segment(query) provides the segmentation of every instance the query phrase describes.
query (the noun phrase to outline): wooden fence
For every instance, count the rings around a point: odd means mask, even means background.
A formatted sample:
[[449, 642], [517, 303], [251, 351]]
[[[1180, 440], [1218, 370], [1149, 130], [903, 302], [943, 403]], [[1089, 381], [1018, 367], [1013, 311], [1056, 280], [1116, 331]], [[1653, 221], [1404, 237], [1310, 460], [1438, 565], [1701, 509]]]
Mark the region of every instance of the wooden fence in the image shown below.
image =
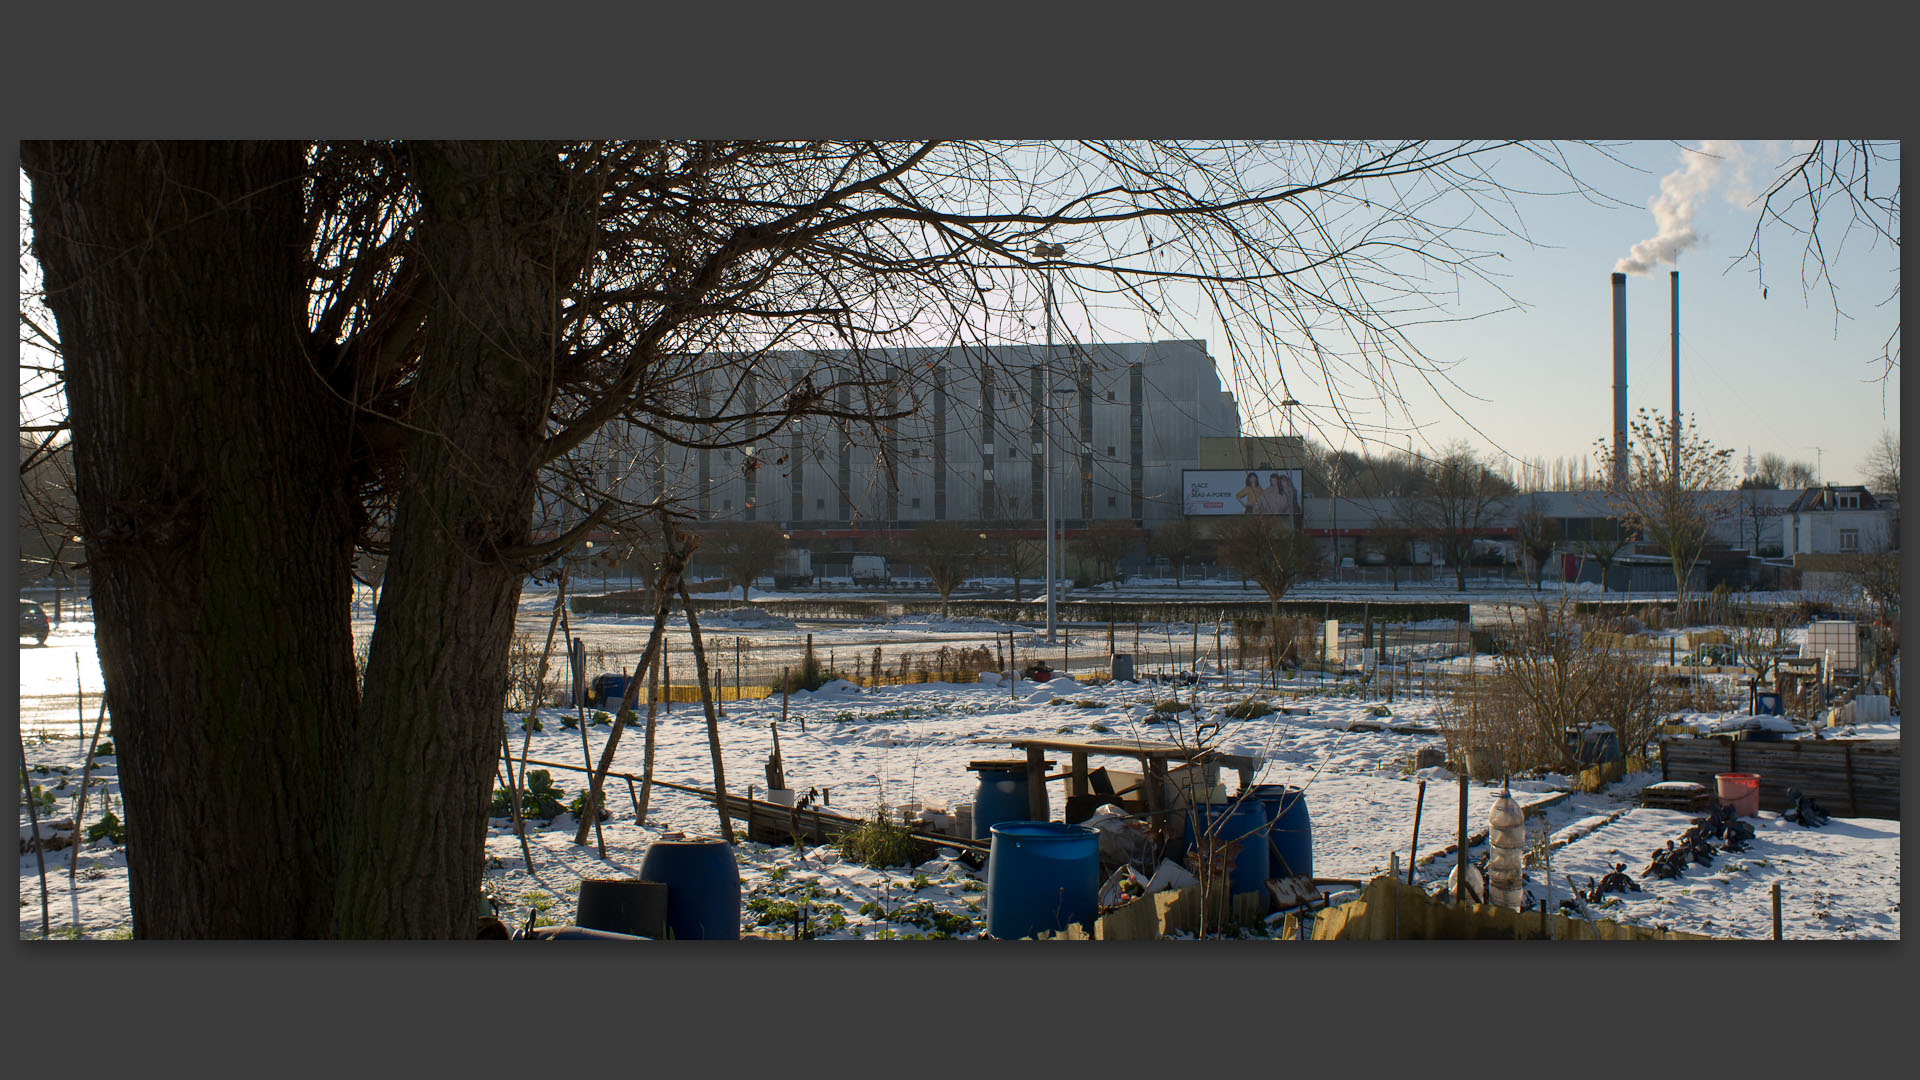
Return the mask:
[[1716, 789], [1715, 774], [1734, 772], [1758, 773], [1760, 777], [1759, 807], [1776, 812], [1792, 808], [1785, 791], [1791, 787], [1816, 800], [1827, 812], [1840, 816], [1900, 819], [1900, 739], [1828, 739], [1760, 740], [1713, 737], [1663, 739], [1659, 742], [1662, 780], [1701, 783], [1711, 791]]
[[[1544, 918], [1537, 912], [1522, 912], [1491, 904], [1457, 904], [1428, 896], [1423, 890], [1384, 876], [1372, 880], [1359, 899], [1314, 916], [1311, 940], [1517, 940], [1714, 940], [1703, 935], [1614, 922], [1573, 919], [1557, 914]], [[1292, 932], [1293, 920], [1290, 916], [1283, 937]]]

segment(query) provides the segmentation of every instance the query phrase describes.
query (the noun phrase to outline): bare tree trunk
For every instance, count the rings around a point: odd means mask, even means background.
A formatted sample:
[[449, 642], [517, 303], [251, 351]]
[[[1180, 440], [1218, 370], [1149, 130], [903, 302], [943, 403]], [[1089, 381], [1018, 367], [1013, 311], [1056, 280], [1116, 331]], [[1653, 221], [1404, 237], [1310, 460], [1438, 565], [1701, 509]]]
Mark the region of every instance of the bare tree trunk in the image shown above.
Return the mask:
[[[587, 252], [582, 207], [570, 204], [566, 176], [545, 148], [505, 143], [414, 146], [425, 210], [420, 242], [432, 283], [424, 364], [416, 380], [407, 479], [398, 491], [379, 622], [372, 640], [366, 690], [341, 802], [338, 834], [361, 861], [339, 868], [334, 933], [344, 937], [469, 938], [485, 908], [481, 893], [492, 726], [501, 721], [507, 656], [524, 569], [504, 553], [526, 543], [540, 467], [562, 282], [571, 281]], [[448, 522], [477, 523], [477, 527], [448, 531]]]
[[[128, 828], [129, 886], [134, 934], [141, 938], [276, 938], [325, 936], [331, 928], [336, 842], [333, 785], [346, 769], [350, 721], [357, 705], [350, 614], [351, 492], [344, 480], [351, 417], [305, 352], [300, 145], [274, 142], [62, 143], [22, 144], [21, 159], [31, 178], [36, 250], [61, 336], [81, 521], [88, 540], [99, 656], [109, 696]], [[262, 696], [272, 703], [273, 737], [259, 734]], [[236, 409], [234, 402], [273, 401], [273, 410]]]

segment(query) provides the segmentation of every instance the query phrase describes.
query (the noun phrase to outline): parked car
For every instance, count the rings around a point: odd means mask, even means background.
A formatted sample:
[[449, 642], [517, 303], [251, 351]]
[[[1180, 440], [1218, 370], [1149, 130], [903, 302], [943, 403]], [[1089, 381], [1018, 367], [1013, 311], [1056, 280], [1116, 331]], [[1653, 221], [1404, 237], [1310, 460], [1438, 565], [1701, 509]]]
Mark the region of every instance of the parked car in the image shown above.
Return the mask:
[[20, 603], [20, 637], [34, 637], [37, 644], [44, 644], [52, 628], [47, 615], [41, 605], [36, 602], [22, 599]]

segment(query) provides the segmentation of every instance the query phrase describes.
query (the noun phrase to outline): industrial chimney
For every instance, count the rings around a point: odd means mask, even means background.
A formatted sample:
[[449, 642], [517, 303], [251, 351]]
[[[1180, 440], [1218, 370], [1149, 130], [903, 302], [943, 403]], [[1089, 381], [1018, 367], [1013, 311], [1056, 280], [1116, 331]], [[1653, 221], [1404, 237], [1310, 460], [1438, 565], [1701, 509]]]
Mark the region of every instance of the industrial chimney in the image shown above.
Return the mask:
[[1679, 292], [1678, 271], [1671, 271], [1672, 347], [1671, 372], [1672, 388], [1672, 407], [1671, 420], [1672, 458], [1670, 467], [1677, 478], [1680, 474], [1681, 436], [1679, 327]]
[[1626, 307], [1625, 273], [1612, 273], [1614, 368], [1614, 427], [1612, 489], [1615, 495], [1625, 491], [1627, 477], [1627, 461], [1626, 452], [1628, 421], [1627, 416]]

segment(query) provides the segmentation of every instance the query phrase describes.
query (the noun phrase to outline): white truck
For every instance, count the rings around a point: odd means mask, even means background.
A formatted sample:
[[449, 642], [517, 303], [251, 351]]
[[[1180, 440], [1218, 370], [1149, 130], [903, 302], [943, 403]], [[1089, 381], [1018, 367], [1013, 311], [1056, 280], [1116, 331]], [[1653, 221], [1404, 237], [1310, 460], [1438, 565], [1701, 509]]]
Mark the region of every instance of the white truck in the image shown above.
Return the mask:
[[886, 558], [878, 555], [856, 555], [852, 556], [850, 566], [850, 578], [855, 585], [883, 585], [891, 582]]
[[810, 550], [802, 546], [785, 551], [773, 572], [774, 587], [781, 589], [812, 585], [814, 578]]

